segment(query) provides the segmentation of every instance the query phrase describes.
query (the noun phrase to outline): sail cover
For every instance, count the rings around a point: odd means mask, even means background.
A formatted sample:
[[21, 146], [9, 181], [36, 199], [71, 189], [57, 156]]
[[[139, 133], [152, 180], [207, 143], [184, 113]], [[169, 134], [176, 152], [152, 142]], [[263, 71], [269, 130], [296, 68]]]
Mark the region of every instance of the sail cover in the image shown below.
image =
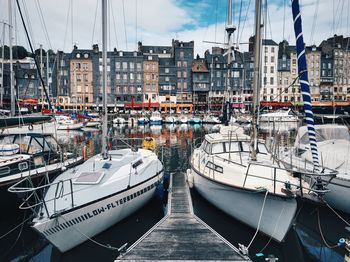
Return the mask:
[[320, 168], [319, 165], [318, 148], [317, 150], [316, 135], [314, 125], [314, 119], [311, 102], [311, 97], [308, 79], [306, 58], [305, 53], [305, 46], [303, 38], [302, 29], [302, 22], [299, 4], [299, 0], [291, 0], [292, 4], [292, 9], [294, 25], [294, 29], [296, 40], [297, 57], [299, 77], [304, 105], [304, 109], [305, 121], [307, 125], [309, 140], [315, 172], [319, 172]]

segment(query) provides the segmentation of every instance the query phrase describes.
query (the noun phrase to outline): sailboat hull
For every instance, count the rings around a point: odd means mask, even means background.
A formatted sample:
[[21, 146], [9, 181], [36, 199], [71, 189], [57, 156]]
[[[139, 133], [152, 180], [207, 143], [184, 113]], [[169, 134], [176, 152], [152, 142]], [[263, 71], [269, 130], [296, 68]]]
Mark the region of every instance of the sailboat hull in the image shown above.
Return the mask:
[[55, 246], [62, 252], [67, 251], [100, 233], [128, 216], [143, 206], [155, 195], [156, 187], [162, 176], [161, 174], [137, 186], [105, 198], [97, 200], [82, 207], [71, 211], [64, 212], [60, 215], [45, 221], [38, 219], [32, 227], [42, 234]]
[[193, 178], [195, 188], [199, 193], [203, 197], [212, 204], [224, 212], [255, 229], [259, 227], [259, 231], [271, 237], [280, 243], [284, 238], [289, 229], [295, 214], [297, 206], [296, 200], [293, 198], [289, 198], [268, 194], [266, 198], [260, 223], [259, 225], [259, 219], [265, 197], [265, 193], [248, 190], [215, 182], [203, 175], [199, 174], [197, 170], [192, 169]]

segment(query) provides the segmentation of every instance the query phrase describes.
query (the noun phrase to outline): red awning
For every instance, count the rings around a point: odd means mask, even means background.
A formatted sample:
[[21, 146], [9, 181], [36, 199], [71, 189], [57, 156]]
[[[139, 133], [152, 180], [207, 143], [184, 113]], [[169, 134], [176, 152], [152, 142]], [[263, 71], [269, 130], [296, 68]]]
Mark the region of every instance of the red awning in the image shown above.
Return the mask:
[[233, 103], [232, 106], [232, 108], [240, 108], [241, 109], [245, 107], [244, 104], [240, 103]]
[[147, 109], [149, 107], [156, 108], [160, 107], [160, 103], [156, 102], [150, 102], [152, 103], [147, 102], [145, 103], [126, 103], [124, 104], [124, 108], [143, 108]]
[[292, 103], [290, 102], [283, 102], [271, 101], [267, 102], [269, 101], [262, 101], [261, 104], [261, 106], [268, 107], [292, 107]]

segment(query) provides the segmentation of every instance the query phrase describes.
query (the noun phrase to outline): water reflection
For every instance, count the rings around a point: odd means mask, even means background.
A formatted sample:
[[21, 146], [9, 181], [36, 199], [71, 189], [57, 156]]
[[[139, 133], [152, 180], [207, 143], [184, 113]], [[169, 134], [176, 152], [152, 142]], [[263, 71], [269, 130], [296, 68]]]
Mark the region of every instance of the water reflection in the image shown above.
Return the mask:
[[[188, 162], [193, 146], [199, 144], [206, 133], [210, 133], [217, 129], [218, 125], [194, 125], [184, 124], [178, 125], [169, 124], [160, 126], [140, 125], [131, 128], [126, 125], [111, 126], [109, 133], [110, 147], [125, 147], [126, 144], [131, 145], [141, 144], [142, 139], [147, 136], [153, 136], [157, 142], [157, 154], [163, 161], [166, 174], [177, 172], [185, 172], [188, 167]], [[62, 255], [35, 232], [25, 223], [7, 236], [0, 239], [0, 261], [18, 261], [22, 260], [43, 261], [94, 261], [98, 260], [111, 261], [117, 257], [117, 253], [113, 250], [108, 250], [88, 241], [66, 253]], [[94, 238], [98, 242], [116, 247], [119, 247], [126, 243], [130, 245], [158, 221], [163, 217], [163, 205], [159, 200], [155, 199], [142, 209], [113, 227]], [[196, 214], [236, 246], [240, 243], [248, 244], [254, 234], [254, 230], [242, 224], [215, 208], [199, 196], [196, 191], [192, 190], [194, 209]], [[255, 253], [273, 254], [279, 257], [279, 261], [310, 261], [309, 257], [305, 257], [303, 249], [300, 245], [297, 231], [291, 230], [287, 237], [286, 242], [279, 244], [264, 236], [259, 234], [252, 246], [250, 252], [254, 261], [266, 261], [254, 256]], [[90, 129], [83, 132], [61, 132], [57, 134], [57, 138], [66, 150], [73, 150], [77, 153], [81, 153], [84, 145], [87, 149], [89, 157], [101, 151], [100, 139], [101, 131], [97, 129]], [[22, 222], [30, 214], [20, 211], [14, 204], [11, 209], [0, 213], [0, 237]], [[267, 131], [262, 137], [268, 139], [272, 137], [287, 145], [293, 142], [294, 133], [288, 132]], [[302, 220], [304, 225], [309, 217], [310, 210], [314, 210], [314, 207], [300, 209], [296, 222], [296, 227]], [[308, 243], [315, 243], [322, 247], [326, 246], [319, 240], [313, 242], [309, 239]], [[331, 221], [335, 217], [328, 214], [327, 221]], [[316, 226], [314, 222], [307, 226]], [[333, 222], [338, 224], [341, 231], [341, 223]]]

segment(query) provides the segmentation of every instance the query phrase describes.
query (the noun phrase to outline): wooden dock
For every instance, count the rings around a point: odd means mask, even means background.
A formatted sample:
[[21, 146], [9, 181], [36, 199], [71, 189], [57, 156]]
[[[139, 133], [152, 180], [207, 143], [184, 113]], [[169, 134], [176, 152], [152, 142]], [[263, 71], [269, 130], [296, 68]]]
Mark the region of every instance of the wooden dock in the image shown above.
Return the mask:
[[168, 204], [168, 210], [167, 215], [122, 254], [115, 261], [206, 261], [250, 261], [248, 257], [242, 256], [236, 248], [196, 216], [193, 212], [192, 202], [188, 186], [186, 182], [184, 173], [177, 173], [171, 176], [170, 180]]

